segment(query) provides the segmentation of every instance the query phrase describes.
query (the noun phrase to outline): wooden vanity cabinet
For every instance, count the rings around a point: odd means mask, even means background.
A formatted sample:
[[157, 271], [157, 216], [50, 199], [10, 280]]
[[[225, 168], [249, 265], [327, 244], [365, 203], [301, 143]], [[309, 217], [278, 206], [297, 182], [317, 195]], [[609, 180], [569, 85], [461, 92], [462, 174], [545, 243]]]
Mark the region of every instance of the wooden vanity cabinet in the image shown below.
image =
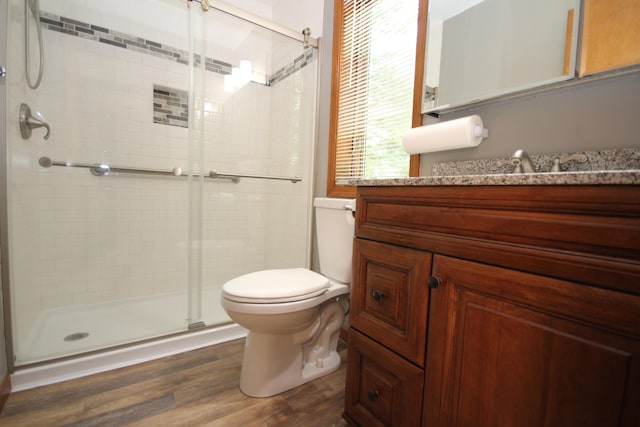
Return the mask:
[[[492, 426], [640, 426], [640, 186], [575, 186], [359, 187], [358, 192], [345, 408], [345, 418], [356, 426], [486, 427]], [[379, 301], [374, 295], [376, 290], [384, 294]], [[422, 338], [413, 336], [421, 329]]]

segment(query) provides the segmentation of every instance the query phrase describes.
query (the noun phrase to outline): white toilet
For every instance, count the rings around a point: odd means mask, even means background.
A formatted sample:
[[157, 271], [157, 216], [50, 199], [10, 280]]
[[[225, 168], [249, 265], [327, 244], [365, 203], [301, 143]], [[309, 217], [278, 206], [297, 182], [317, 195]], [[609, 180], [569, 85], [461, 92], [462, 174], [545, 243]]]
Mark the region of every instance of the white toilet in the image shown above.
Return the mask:
[[336, 351], [339, 333], [344, 321], [348, 300], [351, 271], [355, 199], [341, 199], [316, 198], [314, 202], [321, 274], [302, 268], [267, 270], [251, 273], [235, 278], [224, 284], [221, 300], [222, 306], [233, 320], [248, 330], [240, 378], [240, 389], [247, 395], [254, 397], [266, 397], [280, 393], [332, 372], [340, 366], [340, 357]]

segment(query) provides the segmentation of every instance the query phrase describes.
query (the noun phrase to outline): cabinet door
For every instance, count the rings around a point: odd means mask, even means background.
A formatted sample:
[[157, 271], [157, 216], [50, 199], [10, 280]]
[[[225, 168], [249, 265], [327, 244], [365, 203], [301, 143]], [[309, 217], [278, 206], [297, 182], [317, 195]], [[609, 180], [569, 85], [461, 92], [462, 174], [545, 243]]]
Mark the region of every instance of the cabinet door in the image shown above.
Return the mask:
[[632, 65], [640, 63], [640, 2], [636, 0], [585, 0], [582, 34], [580, 76]]
[[345, 395], [345, 415], [352, 422], [364, 427], [406, 427], [419, 426], [422, 412], [423, 371], [377, 343], [360, 334], [352, 329], [348, 340], [348, 356], [347, 377]]
[[420, 367], [424, 366], [429, 288], [427, 284], [431, 265], [431, 253], [360, 239], [356, 239], [354, 245], [354, 266], [351, 298], [350, 325], [408, 359]]
[[434, 256], [433, 274], [441, 279], [441, 285], [431, 293], [431, 307], [425, 388], [425, 426], [434, 427], [473, 426], [477, 427], [528, 426], [598, 427], [613, 426], [638, 426], [640, 422], [640, 297], [628, 295], [534, 275], [441, 256]]

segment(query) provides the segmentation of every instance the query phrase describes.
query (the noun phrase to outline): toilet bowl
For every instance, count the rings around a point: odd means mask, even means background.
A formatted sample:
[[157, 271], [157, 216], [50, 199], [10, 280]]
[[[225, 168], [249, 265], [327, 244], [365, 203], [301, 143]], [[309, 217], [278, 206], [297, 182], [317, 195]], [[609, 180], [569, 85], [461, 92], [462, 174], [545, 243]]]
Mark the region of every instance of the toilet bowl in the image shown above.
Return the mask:
[[321, 275], [306, 268], [274, 269], [254, 272], [235, 278], [224, 284], [220, 303], [231, 319], [248, 330], [242, 364], [240, 382], [242, 392], [253, 397], [268, 397], [293, 388], [334, 371], [339, 368], [341, 361], [337, 348], [339, 333], [343, 324], [348, 303], [353, 233], [355, 201], [348, 199], [331, 199], [322, 198], [314, 200], [318, 240]]

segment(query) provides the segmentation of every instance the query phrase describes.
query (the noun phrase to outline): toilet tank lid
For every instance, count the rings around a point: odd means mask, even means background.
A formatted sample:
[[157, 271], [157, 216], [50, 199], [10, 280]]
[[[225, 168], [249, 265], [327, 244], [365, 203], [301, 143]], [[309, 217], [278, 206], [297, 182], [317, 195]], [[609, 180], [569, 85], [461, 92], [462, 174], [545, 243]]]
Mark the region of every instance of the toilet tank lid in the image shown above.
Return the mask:
[[356, 204], [356, 199], [329, 198], [318, 197], [314, 199], [314, 207], [325, 208], [330, 209], [345, 210], [346, 205], [353, 209], [349, 210], [355, 210]]
[[319, 292], [329, 287], [329, 281], [325, 276], [304, 268], [293, 268], [291, 269], [276, 269], [259, 271], [243, 275], [226, 282], [223, 286], [223, 291], [226, 295], [242, 298], [271, 300], [272, 299], [291, 298]]

